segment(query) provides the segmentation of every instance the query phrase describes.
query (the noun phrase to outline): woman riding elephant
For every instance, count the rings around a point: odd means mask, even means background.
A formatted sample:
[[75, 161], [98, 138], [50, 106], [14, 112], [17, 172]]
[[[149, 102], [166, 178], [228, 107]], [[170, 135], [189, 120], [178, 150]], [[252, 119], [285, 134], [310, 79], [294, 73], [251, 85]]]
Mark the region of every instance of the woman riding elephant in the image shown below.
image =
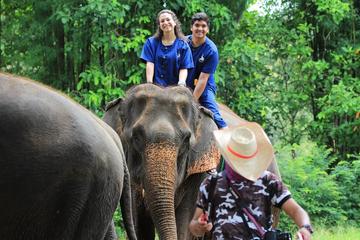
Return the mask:
[[133, 214], [138, 239], [154, 239], [155, 232], [154, 227], [155, 225], [161, 240], [190, 239], [190, 234], [187, 227], [194, 211], [198, 188], [207, 171], [214, 168], [219, 163], [220, 153], [216, 147], [212, 133], [217, 127], [212, 118], [210, 111], [200, 107], [193, 100], [192, 94], [189, 89], [182, 87], [172, 87], [164, 88], [151, 84], [142, 84], [134, 87], [127, 91], [125, 98], [115, 100], [108, 105], [103, 119], [121, 135], [132, 184]]

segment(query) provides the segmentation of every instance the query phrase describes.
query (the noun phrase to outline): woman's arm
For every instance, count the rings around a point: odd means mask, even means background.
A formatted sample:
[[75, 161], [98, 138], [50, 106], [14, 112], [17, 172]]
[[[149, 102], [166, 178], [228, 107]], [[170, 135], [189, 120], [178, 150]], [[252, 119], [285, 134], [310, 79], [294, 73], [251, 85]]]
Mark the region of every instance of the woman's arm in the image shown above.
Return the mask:
[[147, 83], [153, 83], [154, 71], [154, 63], [150, 62], [147, 62], [146, 65], [146, 79]]
[[186, 80], [188, 73], [188, 69], [180, 69], [179, 74], [179, 78], [178, 85], [186, 86]]

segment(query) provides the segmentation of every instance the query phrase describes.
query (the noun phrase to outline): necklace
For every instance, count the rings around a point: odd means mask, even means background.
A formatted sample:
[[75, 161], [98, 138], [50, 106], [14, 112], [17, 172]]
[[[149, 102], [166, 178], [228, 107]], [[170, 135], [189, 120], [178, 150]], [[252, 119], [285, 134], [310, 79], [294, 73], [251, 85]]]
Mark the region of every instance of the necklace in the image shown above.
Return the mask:
[[162, 39], [162, 44], [165, 46], [169, 46], [173, 44], [175, 42], [176, 38], [172, 40], [166, 40]]

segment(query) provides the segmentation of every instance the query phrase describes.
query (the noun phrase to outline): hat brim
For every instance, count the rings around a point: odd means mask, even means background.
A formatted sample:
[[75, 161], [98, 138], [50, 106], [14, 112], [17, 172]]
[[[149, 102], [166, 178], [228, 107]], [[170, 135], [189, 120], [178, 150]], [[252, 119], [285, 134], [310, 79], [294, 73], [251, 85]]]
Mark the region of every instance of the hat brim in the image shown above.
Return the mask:
[[[233, 127], [225, 129], [219, 130], [215, 130], [214, 134], [217, 146], [218, 146], [220, 151], [228, 165], [236, 172], [242, 176], [252, 181], [256, 181], [268, 167], [274, 158], [274, 152], [271, 144], [266, 134], [260, 125], [254, 122], [247, 122], [240, 125]], [[257, 153], [254, 157], [246, 159], [239, 158], [228, 151], [227, 148], [231, 138], [232, 130], [238, 127], [245, 127], [250, 129], [255, 135], [257, 143]]]

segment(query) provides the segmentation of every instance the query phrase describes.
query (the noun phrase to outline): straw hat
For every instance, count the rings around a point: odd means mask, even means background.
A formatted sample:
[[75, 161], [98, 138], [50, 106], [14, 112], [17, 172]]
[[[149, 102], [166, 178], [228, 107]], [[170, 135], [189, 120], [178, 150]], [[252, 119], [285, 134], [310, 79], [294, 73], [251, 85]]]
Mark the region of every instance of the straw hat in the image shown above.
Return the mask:
[[254, 122], [247, 122], [237, 126], [225, 129], [213, 131], [216, 141], [221, 153], [228, 164], [235, 172], [248, 179], [254, 181], [260, 177], [263, 172], [267, 169], [274, 157], [274, 154], [272, 146], [266, 134], [260, 125]]

